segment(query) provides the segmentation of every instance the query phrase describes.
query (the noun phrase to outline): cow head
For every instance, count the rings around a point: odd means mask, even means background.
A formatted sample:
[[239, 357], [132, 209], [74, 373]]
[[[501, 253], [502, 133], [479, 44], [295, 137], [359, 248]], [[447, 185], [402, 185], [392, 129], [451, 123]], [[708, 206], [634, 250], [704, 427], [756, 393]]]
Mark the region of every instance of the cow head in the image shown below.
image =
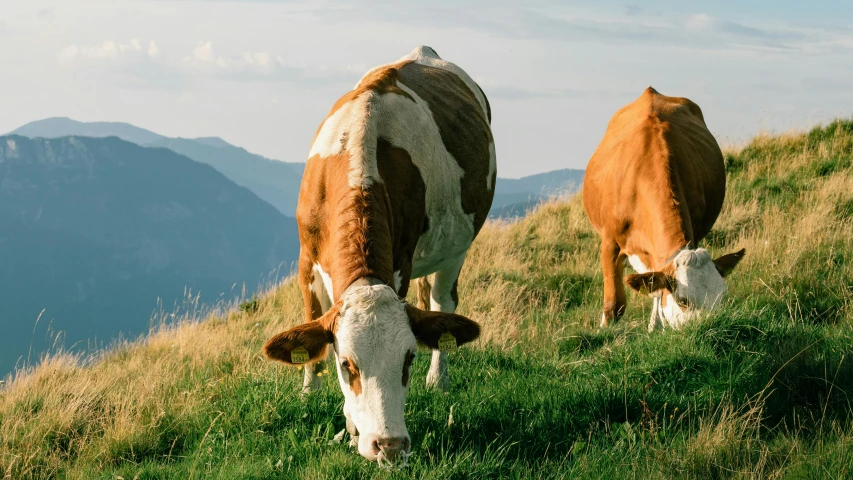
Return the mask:
[[701, 248], [693, 250], [685, 248], [679, 252], [663, 270], [630, 275], [626, 276], [626, 283], [633, 289], [641, 293], [646, 293], [653, 297], [654, 302], [649, 330], [653, 329], [657, 323], [677, 328], [701, 311], [717, 307], [728, 289], [723, 278], [730, 273], [745, 255], [745, 249], [712, 260], [709, 251]]
[[449, 313], [422, 311], [402, 301], [393, 289], [385, 285], [368, 285], [349, 288], [329, 311], [316, 321], [300, 325], [271, 338], [263, 348], [269, 358], [296, 365], [291, 353], [301, 348], [307, 351], [308, 363], [326, 358], [327, 344], [334, 347], [339, 383], [345, 398], [344, 411], [350, 433], [358, 436], [358, 452], [366, 458], [380, 463], [405, 464], [411, 444], [404, 417], [405, 400], [410, 384], [410, 369], [416, 355], [418, 342], [436, 350], [443, 334], [451, 334], [459, 346], [477, 338], [481, 329], [477, 323], [463, 316]]

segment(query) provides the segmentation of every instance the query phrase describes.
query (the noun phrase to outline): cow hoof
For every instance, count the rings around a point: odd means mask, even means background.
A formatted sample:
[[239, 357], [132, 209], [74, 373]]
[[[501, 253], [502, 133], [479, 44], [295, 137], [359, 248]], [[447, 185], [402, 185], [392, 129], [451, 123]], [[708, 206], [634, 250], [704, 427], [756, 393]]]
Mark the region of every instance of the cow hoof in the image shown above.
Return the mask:
[[607, 314], [602, 314], [602, 315], [599, 326], [601, 328], [607, 328], [610, 326], [611, 320], [605, 315]]

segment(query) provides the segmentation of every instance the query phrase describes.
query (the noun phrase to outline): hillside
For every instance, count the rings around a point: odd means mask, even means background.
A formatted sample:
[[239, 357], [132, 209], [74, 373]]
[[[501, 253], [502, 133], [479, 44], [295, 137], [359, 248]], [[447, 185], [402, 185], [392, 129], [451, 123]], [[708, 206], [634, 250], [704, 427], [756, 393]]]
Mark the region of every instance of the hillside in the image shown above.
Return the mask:
[[730, 297], [722, 309], [680, 331], [645, 333], [650, 300], [631, 294], [626, 318], [611, 330], [596, 329], [602, 297], [597, 238], [586, 219], [579, 198], [546, 204], [521, 221], [488, 223], [474, 245], [460, 281], [460, 311], [483, 323], [483, 338], [450, 357], [451, 393], [438, 395], [422, 388], [429, 356], [420, 354], [414, 365], [406, 415], [414, 451], [406, 471], [384, 473], [332, 438], [345, 427], [336, 379], [302, 402], [297, 396], [302, 373], [265, 360], [259, 350], [265, 339], [302, 319], [299, 291], [291, 280], [271, 289], [253, 308], [157, 328], [141, 341], [121, 344], [82, 367], [76, 357], [59, 352], [35, 368], [10, 377], [0, 396], [0, 472], [11, 478], [411, 478], [851, 478], [853, 466], [853, 222], [853, 121], [842, 121], [804, 133], [760, 137], [726, 156], [729, 183], [725, 209], [705, 246], [715, 253], [746, 247], [747, 257], [729, 279]]
[[135, 336], [148, 330], [151, 313], [161, 307], [171, 311], [185, 300], [185, 289], [202, 302], [211, 303], [240, 294], [244, 284], [251, 292], [280, 267], [286, 274], [298, 253], [295, 220], [285, 217], [244, 188], [237, 186], [212, 168], [165, 149], [144, 148], [115, 138], [69, 137], [53, 140], [9, 136], [0, 138], [0, 232], [0, 326], [0, 373], [7, 374], [21, 358], [36, 360], [41, 352], [52, 344], [51, 332], [64, 331], [64, 345], [83, 347], [91, 340], [108, 341], [120, 334]]

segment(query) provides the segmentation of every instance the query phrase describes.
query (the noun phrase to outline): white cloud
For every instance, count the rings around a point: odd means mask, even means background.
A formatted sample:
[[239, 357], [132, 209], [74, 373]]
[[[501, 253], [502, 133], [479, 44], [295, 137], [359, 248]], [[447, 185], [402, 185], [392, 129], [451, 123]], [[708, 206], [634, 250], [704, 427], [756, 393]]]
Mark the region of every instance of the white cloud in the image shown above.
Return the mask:
[[273, 64], [273, 60], [269, 52], [247, 52], [243, 54], [243, 59], [247, 65], [257, 65], [264, 68], [270, 68]]
[[685, 25], [688, 29], [695, 30], [704, 30], [709, 29], [713, 27], [714, 21], [709, 15], [702, 13], [690, 16], [686, 19]]
[[213, 45], [211, 41], [205, 42], [200, 42], [193, 51], [193, 58], [200, 62], [206, 62], [213, 61], [215, 57], [213, 49]]
[[[143, 52], [142, 41], [139, 39], [132, 39], [127, 43], [119, 43], [112, 40], [106, 40], [99, 45], [91, 46], [79, 46], [75, 44], [70, 45], [61, 50], [58, 57], [59, 64], [68, 64], [76, 61], [91, 60], [100, 60], [117, 61], [121, 59], [126, 60], [137, 60], [145, 57], [145, 52]], [[149, 41], [149, 48], [147, 53], [149, 57], [156, 57], [159, 52], [154, 41]]]
[[149, 43], [149, 44], [147, 52], [149, 57], [154, 58], [158, 56], [160, 52], [158, 46], [152, 39]]
[[79, 54], [79, 48], [75, 45], [69, 45], [60, 51], [58, 58], [60, 63], [69, 63], [75, 60]]
[[221, 68], [225, 68], [228, 66], [228, 62], [223, 56], [217, 56], [214, 50], [212, 41], [200, 41], [192, 51], [192, 55], [184, 57], [184, 62], [189, 64], [195, 67], [213, 64]]

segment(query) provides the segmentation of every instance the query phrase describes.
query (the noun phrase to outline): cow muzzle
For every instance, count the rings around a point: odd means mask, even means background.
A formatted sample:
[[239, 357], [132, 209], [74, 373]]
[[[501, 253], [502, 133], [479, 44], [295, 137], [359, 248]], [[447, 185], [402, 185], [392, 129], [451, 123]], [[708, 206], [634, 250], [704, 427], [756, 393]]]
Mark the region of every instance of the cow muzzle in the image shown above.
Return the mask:
[[381, 437], [377, 435], [372, 435], [364, 440], [368, 447], [368, 451], [361, 454], [369, 460], [376, 460], [380, 467], [395, 468], [401, 468], [406, 466], [411, 448], [411, 443], [408, 436], [396, 437]]

